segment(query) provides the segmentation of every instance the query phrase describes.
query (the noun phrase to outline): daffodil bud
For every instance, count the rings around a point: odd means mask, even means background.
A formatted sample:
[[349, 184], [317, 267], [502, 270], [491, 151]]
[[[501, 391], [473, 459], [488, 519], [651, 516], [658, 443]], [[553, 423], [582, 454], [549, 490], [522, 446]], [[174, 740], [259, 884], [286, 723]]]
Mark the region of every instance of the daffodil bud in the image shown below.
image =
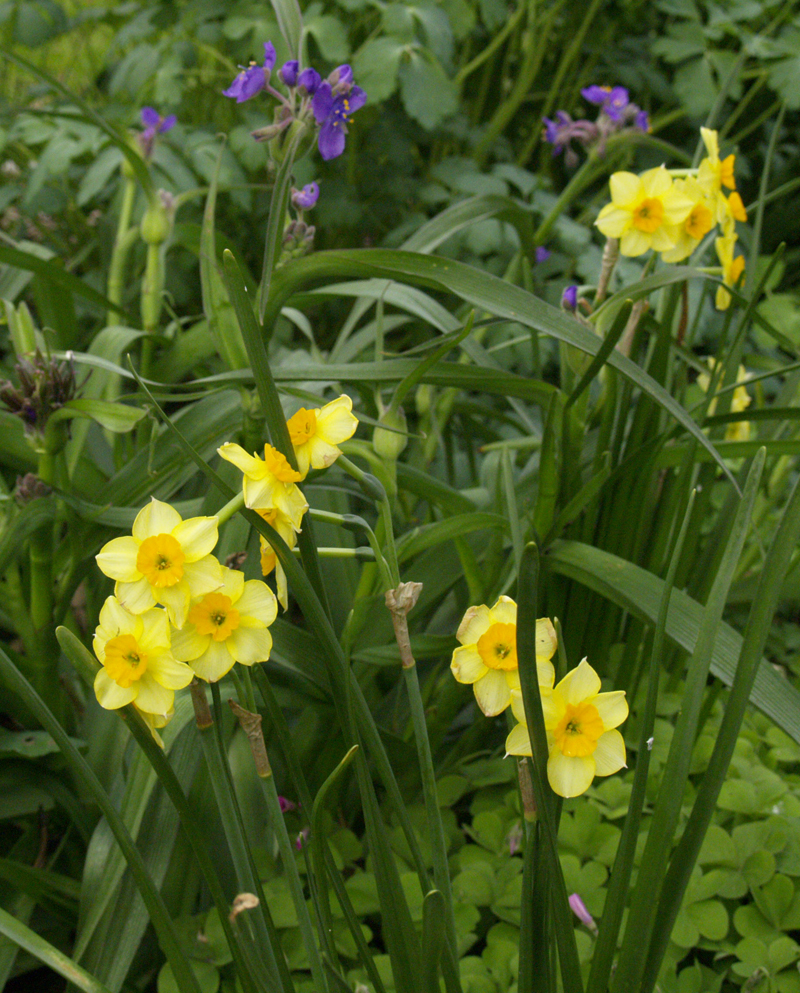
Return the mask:
[[390, 408], [381, 415], [379, 424], [373, 431], [373, 447], [377, 455], [388, 461], [395, 462], [407, 445], [406, 420], [402, 406], [395, 412]]
[[169, 233], [170, 225], [168, 214], [163, 204], [159, 201], [149, 205], [143, 216], [140, 228], [141, 238], [149, 245], [158, 245], [164, 242]]
[[417, 388], [415, 395], [415, 404], [418, 415], [422, 417], [429, 413], [433, 401], [434, 391], [434, 387], [428, 383], [420, 383]]

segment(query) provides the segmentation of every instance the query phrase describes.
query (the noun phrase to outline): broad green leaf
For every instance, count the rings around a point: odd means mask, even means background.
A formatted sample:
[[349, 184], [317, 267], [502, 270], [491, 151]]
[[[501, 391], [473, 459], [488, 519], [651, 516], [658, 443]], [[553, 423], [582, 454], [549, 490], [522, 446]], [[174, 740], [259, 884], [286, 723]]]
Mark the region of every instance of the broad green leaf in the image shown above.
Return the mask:
[[141, 419], [146, 416], [146, 411], [122, 403], [96, 399], [78, 398], [66, 403], [53, 414], [50, 421], [81, 417], [89, 418], [108, 430], [117, 433], [126, 433], [132, 430]]
[[369, 40], [360, 48], [353, 61], [354, 76], [368, 95], [371, 102], [380, 102], [388, 98], [396, 90], [398, 69], [405, 46], [404, 42], [393, 36], [383, 36]]
[[458, 109], [458, 90], [454, 82], [448, 77], [439, 61], [426, 50], [414, 47], [407, 50], [406, 55], [408, 61], [401, 62], [398, 73], [402, 98], [406, 111], [426, 129], [431, 130]]

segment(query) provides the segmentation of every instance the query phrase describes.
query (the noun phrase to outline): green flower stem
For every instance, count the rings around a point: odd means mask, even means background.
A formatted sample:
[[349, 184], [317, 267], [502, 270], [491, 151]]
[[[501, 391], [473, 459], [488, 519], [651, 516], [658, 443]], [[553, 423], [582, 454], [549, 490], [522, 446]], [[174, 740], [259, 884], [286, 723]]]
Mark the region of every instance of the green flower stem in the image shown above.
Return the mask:
[[149, 376], [154, 348], [153, 335], [157, 332], [162, 304], [162, 293], [164, 280], [163, 261], [161, 251], [162, 243], [148, 243], [147, 249], [145, 273], [141, 290], [141, 314], [145, 336], [142, 341], [140, 373], [145, 379]]
[[514, 31], [527, 10], [526, 5], [521, 3], [503, 27], [487, 46], [465, 66], [461, 68], [454, 78], [454, 82], [458, 87], [462, 86], [466, 78], [470, 75], [488, 60]]
[[[384, 489], [382, 493], [375, 489], [376, 480], [361, 470], [345, 456], [341, 455], [338, 460], [342, 469], [354, 478], [375, 501], [378, 507], [383, 534], [386, 556], [386, 563], [391, 579], [391, 586], [396, 587], [400, 581], [398, 560], [393, 528], [392, 515], [388, 497]], [[379, 564], [383, 561], [383, 557], [376, 549], [376, 558]]]
[[606, 158], [601, 161], [595, 152], [590, 152], [587, 158], [573, 176], [559, 196], [550, 212], [540, 225], [534, 235], [534, 243], [538, 246], [545, 242], [558, 219], [576, 198], [600, 175], [611, 170], [611, 157], [609, 153], [613, 139], [609, 139], [606, 149]]
[[[107, 285], [107, 298], [120, 307], [123, 297], [125, 265], [131, 249], [138, 237], [138, 229], [130, 226], [136, 191], [136, 185], [133, 177], [125, 177], [122, 201], [115, 240], [110, 263]], [[109, 310], [105, 321], [109, 326], [118, 320], [118, 313]]]
[[94, 772], [78, 750], [50, 709], [5, 653], [0, 648], [0, 676], [5, 684], [20, 697], [55, 741], [76, 778], [98, 806], [114, 835], [143, 899], [157, 936], [181, 989], [187, 993], [200, 993], [199, 986], [175, 932], [169, 913], [120, 814]]
[[[284, 870], [294, 905], [302, 938], [308, 957], [315, 988], [322, 993], [327, 989], [326, 979], [295, 858], [293, 847], [286, 828], [284, 815], [281, 809], [273, 774], [268, 759], [261, 726], [261, 715], [237, 706], [231, 700], [231, 705], [251, 745], [257, 772], [267, 805], [270, 821], [276, 836]], [[252, 695], [252, 684], [249, 688]]]
[[66, 979], [70, 983], [86, 993], [112, 993], [106, 986], [79, 966], [71, 959], [10, 914], [0, 907], [0, 932], [12, 941]]
[[215, 515], [218, 519], [218, 524], [221, 525], [225, 523], [236, 513], [244, 507], [244, 498], [243, 493], [241, 490], [225, 504]]
[[[29, 610], [34, 636], [35, 654], [30, 660], [35, 687], [55, 713], [58, 719], [63, 721], [65, 714], [65, 700], [56, 676], [59, 653], [53, 630], [54, 595], [52, 567], [53, 555], [53, 531], [51, 522], [47, 522], [30, 537], [29, 546], [30, 566], [30, 597]], [[55, 481], [55, 455], [43, 452], [38, 455], [38, 477], [51, 486]]]
[[[218, 683], [211, 683], [214, 708], [214, 721], [201, 727], [198, 721], [198, 731], [212, 787], [237, 876], [237, 892], [252, 892], [259, 900], [259, 912], [248, 919], [254, 924], [257, 944], [263, 956], [261, 966], [268, 974], [270, 989], [292, 991], [293, 987], [261, 883], [245, 833], [243, 821], [230, 770], [223, 736], [221, 695]], [[192, 683], [192, 695], [206, 699], [203, 685]]]

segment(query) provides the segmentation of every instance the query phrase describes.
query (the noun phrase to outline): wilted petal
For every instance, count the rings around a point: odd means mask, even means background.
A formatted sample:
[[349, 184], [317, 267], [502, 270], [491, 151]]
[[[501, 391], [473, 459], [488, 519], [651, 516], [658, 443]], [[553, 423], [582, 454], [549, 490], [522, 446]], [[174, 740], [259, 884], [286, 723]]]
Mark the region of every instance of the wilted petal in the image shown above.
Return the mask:
[[463, 645], [475, 645], [483, 634], [488, 630], [492, 623], [492, 618], [488, 607], [484, 605], [470, 606], [465, 614], [456, 633], [457, 640]]
[[595, 774], [595, 761], [593, 757], [572, 757], [564, 756], [558, 748], [553, 748], [550, 752], [547, 767], [548, 780], [553, 791], [563, 797], [568, 798], [580, 795], [586, 791], [591, 784]]
[[164, 533], [169, 534], [182, 521], [179, 513], [171, 506], [152, 497], [151, 502], [138, 513], [133, 523], [132, 535], [139, 543], [151, 536]]
[[485, 675], [473, 684], [473, 688], [478, 706], [486, 716], [494, 716], [503, 712], [509, 705], [511, 701], [511, 691], [502, 671], [489, 669]]
[[100, 669], [95, 676], [94, 689], [99, 703], [105, 709], [114, 710], [131, 703], [137, 695], [136, 682], [127, 688], [123, 688], [110, 678], [105, 669]]
[[450, 667], [455, 679], [462, 684], [472, 684], [483, 677], [489, 670], [473, 645], [465, 645], [458, 648], [454, 651]]
[[95, 558], [100, 569], [105, 575], [117, 581], [128, 582], [133, 582], [141, 576], [136, 566], [139, 543], [131, 536], [123, 536], [111, 540], [104, 546]]

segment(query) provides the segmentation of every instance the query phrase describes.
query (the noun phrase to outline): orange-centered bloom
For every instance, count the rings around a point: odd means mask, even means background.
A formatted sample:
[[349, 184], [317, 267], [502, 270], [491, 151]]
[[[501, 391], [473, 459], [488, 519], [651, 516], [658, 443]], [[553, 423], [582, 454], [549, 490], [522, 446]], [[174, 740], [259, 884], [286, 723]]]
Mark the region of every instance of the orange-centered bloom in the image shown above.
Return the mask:
[[163, 725], [173, 709], [174, 691], [189, 684], [194, 675], [191, 669], [175, 659], [170, 646], [169, 626], [167, 612], [158, 608], [151, 608], [137, 615], [129, 613], [114, 596], [108, 597], [101, 611], [93, 643], [94, 651], [102, 666], [95, 678], [94, 687], [98, 701], [105, 709], [117, 709], [132, 702], [146, 716], [157, 719], [156, 726]]
[[207, 594], [192, 605], [185, 626], [172, 632], [172, 650], [176, 657], [188, 663], [200, 678], [213, 682], [218, 680], [228, 672], [236, 661], [247, 666], [268, 659], [272, 648], [272, 638], [268, 629], [278, 615], [275, 596], [264, 582], [257, 580], [245, 581], [242, 572], [223, 567], [223, 583], [220, 590]]
[[[491, 609], [484, 605], [469, 607], [455, 635], [462, 646], [454, 651], [451, 663], [451, 671], [458, 682], [472, 685], [479, 708], [488, 716], [499, 714], [510, 705], [512, 691], [520, 687], [516, 643], [517, 604], [511, 599], [502, 595]], [[543, 692], [549, 692], [553, 685], [555, 674], [550, 660], [556, 649], [556, 633], [549, 619], [543, 618], [536, 621], [536, 651], [538, 680]]]
[[[549, 750], [547, 773], [551, 788], [561, 797], [574, 797], [586, 791], [595, 776], [608, 776], [625, 766], [626, 754], [623, 738], [616, 728], [629, 715], [624, 691], [600, 693], [601, 684], [599, 676], [584, 658], [577, 668], [572, 670], [553, 688], [552, 693], [542, 696], [542, 706]], [[508, 754], [530, 756], [532, 752], [521, 693], [516, 690], [512, 695], [512, 711], [520, 723], [507, 735], [506, 748]]]
[[694, 205], [692, 201], [674, 182], [664, 166], [644, 172], [640, 177], [628, 172], [616, 172], [610, 178], [611, 203], [602, 208], [595, 224], [606, 237], [620, 239], [620, 253], [626, 256], [639, 256], [651, 248], [657, 251], [670, 250], [678, 240], [678, 226], [684, 221]]
[[309, 410], [302, 408], [293, 415], [287, 423], [299, 470], [304, 478], [310, 468], [319, 469], [328, 467], [337, 459], [341, 452], [337, 446], [352, 437], [358, 425], [358, 420], [352, 413], [352, 399], [346, 395], [342, 395], [321, 408]]
[[183, 521], [177, 511], [168, 504], [152, 498], [151, 502], [138, 513], [134, 521], [131, 535], [114, 539], [106, 544], [95, 558], [103, 573], [116, 581], [115, 594], [124, 608], [137, 615], [159, 603], [166, 607], [174, 624], [183, 625], [191, 598], [211, 591], [221, 585], [220, 565], [211, 553], [218, 539], [217, 517], [198, 517]]
[[240, 445], [227, 443], [218, 449], [219, 456], [235, 465], [243, 474], [243, 489], [245, 504], [250, 509], [277, 508], [294, 522], [299, 530], [300, 521], [308, 506], [302, 493], [295, 484], [302, 478], [301, 474], [292, 468], [285, 456], [272, 446], [264, 444], [264, 459], [248, 454]]
[[684, 220], [676, 229], [676, 241], [673, 247], [662, 252], [663, 261], [671, 263], [678, 262], [688, 257], [698, 245], [700, 241], [712, 228], [715, 222], [715, 205], [694, 177], [675, 180], [675, 187], [692, 202], [692, 207]]

